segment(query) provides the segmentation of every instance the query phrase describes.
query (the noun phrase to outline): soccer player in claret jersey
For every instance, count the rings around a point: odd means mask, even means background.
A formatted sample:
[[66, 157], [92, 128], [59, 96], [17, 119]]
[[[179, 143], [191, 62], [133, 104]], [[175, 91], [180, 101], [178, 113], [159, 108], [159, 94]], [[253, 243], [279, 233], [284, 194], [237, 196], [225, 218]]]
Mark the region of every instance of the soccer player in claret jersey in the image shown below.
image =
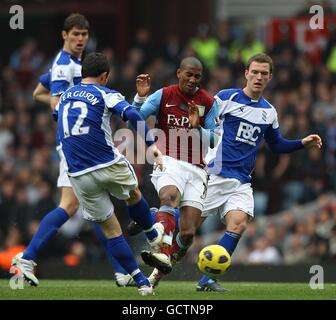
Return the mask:
[[[222, 246], [232, 255], [248, 223], [254, 216], [254, 206], [253, 191], [251, 185], [251, 175], [255, 166], [256, 153], [264, 139], [271, 151], [277, 153], [288, 153], [305, 148], [322, 148], [321, 138], [315, 134], [309, 135], [301, 140], [288, 140], [283, 138], [280, 132], [276, 109], [261, 95], [272, 77], [273, 67], [272, 59], [267, 54], [257, 54], [249, 59], [245, 69], [246, 86], [242, 89], [226, 89], [217, 93], [215, 97], [218, 103], [219, 117], [220, 140], [215, 148], [209, 151], [206, 158], [210, 175], [207, 194], [202, 215], [203, 219], [212, 214], [219, 214], [227, 230], [217, 244]], [[207, 276], [203, 276], [196, 287], [197, 291], [227, 291], [218, 284], [216, 279], [212, 279]]]
[[157, 165], [161, 168], [161, 154], [155, 145], [153, 137], [148, 134], [149, 130], [144, 121], [132, 105], [126, 102], [120, 93], [106, 88], [109, 72], [109, 64], [107, 58], [101, 53], [91, 53], [84, 59], [82, 73], [83, 78], [81, 83], [70, 88], [61, 95], [60, 100], [54, 111], [57, 121], [57, 132], [61, 145], [61, 151], [64, 155], [66, 170], [76, 195], [82, 207], [84, 218], [99, 223], [104, 235], [107, 239], [107, 248], [108, 254], [114, 257], [133, 278], [137, 285], [141, 295], [148, 295], [153, 294], [153, 290], [147, 278], [140, 272], [132, 252], [122, 234], [120, 226], [114, 212], [114, 208], [109, 195], [125, 200], [128, 206], [130, 215], [144, 230], [150, 244], [154, 247], [160, 245], [163, 233], [163, 226], [159, 223], [154, 223], [149, 208], [138, 187], [137, 179], [131, 165], [113, 144], [110, 122], [112, 114], [119, 116], [125, 121], [129, 121], [136, 130], [139, 126], [145, 128], [142, 137], [146, 142]]
[[[178, 84], [160, 89], [146, 99], [135, 97], [135, 101], [142, 104], [140, 112], [145, 119], [152, 115], [156, 116], [157, 142], [159, 148], [164, 155], [162, 160], [164, 170], [153, 169], [152, 182], [159, 195], [160, 207], [156, 215], [157, 220], [164, 224], [165, 230], [162, 246], [159, 253], [154, 253], [144, 250], [141, 255], [145, 263], [156, 268], [149, 278], [152, 284], [156, 283], [158, 278], [172, 271], [172, 260], [177, 254], [181, 257], [192, 243], [195, 233], [201, 222], [201, 214], [207, 187], [207, 175], [203, 158], [203, 151], [207, 151], [208, 146], [213, 147], [215, 143], [214, 131], [217, 114], [217, 104], [214, 98], [199, 86], [202, 75], [202, 64], [196, 57], [189, 57], [182, 60], [177, 71]], [[173, 235], [176, 224], [174, 214], [177, 207], [180, 208], [179, 232], [174, 240]]]

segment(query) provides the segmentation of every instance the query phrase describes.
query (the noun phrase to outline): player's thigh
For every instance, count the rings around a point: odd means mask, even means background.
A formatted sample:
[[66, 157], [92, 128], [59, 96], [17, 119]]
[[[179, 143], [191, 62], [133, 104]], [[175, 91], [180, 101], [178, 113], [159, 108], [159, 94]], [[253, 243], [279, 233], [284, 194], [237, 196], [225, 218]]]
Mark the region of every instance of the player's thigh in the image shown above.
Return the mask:
[[121, 200], [128, 200], [132, 197], [141, 199], [141, 193], [138, 187], [138, 182], [133, 168], [130, 164], [125, 158], [121, 158], [118, 162], [108, 167], [97, 170], [92, 173], [98, 182], [101, 187], [109, 192], [113, 196]]
[[160, 206], [166, 205], [174, 208], [178, 207], [180, 202], [181, 196], [179, 189], [174, 185], [169, 185], [162, 187], [159, 192]]
[[201, 211], [203, 210], [204, 202], [206, 196], [207, 190], [207, 174], [205, 170], [194, 165], [187, 163], [183, 163], [184, 170], [186, 177], [187, 175], [188, 180], [185, 186], [184, 192], [181, 199], [180, 207], [188, 206], [193, 207]]
[[103, 189], [100, 185], [95, 178], [92, 173], [88, 173], [77, 177], [70, 177], [71, 182], [73, 186], [73, 189], [82, 207], [83, 217], [88, 220], [93, 221], [101, 222], [106, 220], [112, 215], [114, 208], [113, 204], [110, 197], [109, 192]]
[[181, 196], [184, 191], [185, 185], [187, 182], [187, 178], [183, 169], [180, 165], [179, 161], [171, 157], [163, 156], [162, 159], [163, 164], [163, 168], [162, 172], [158, 167], [154, 169], [151, 175], [151, 181], [158, 194], [160, 194], [160, 190], [168, 186], [174, 186], [179, 192]]
[[227, 201], [232, 193], [236, 192], [241, 184], [237, 179], [225, 178], [215, 175], [210, 175], [208, 181], [208, 185], [207, 194], [204, 203], [204, 207], [202, 215], [207, 217], [211, 213], [217, 212]]
[[250, 184], [246, 183], [247, 184], [241, 184], [237, 190], [230, 195], [224, 206], [223, 211], [221, 214], [221, 219], [226, 221], [227, 225], [231, 220], [233, 224], [238, 222], [236, 221], [242, 221], [246, 219], [249, 220], [254, 217], [254, 206], [253, 191]]

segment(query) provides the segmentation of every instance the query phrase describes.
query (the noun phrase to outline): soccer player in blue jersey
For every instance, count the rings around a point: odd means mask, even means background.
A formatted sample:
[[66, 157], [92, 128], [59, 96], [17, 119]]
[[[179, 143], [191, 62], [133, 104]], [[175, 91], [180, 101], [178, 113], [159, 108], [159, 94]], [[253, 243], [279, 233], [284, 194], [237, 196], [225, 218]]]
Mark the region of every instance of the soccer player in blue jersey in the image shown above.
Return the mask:
[[[62, 34], [64, 41], [63, 48], [57, 54], [53, 61], [50, 71], [40, 77], [40, 81], [33, 93], [33, 98], [37, 101], [50, 105], [52, 111], [58, 102], [61, 94], [68, 88], [75, 84], [79, 83], [81, 79], [81, 57], [87, 43], [89, 34], [89, 24], [86, 18], [80, 14], [71, 14], [64, 22]], [[13, 260], [12, 264], [17, 266], [31, 285], [38, 286], [38, 280], [33, 272], [39, 252], [56, 233], [63, 224], [77, 212], [79, 205], [66, 172], [65, 161], [60, 152], [60, 171], [57, 185], [61, 190], [61, 197], [59, 206], [47, 214], [42, 220], [37, 231], [24, 252], [17, 255]], [[110, 260], [116, 272], [116, 278], [117, 284], [123, 286], [133, 280], [111, 256]], [[95, 228], [99, 239], [104, 240], [98, 227]]]
[[132, 252], [123, 236], [119, 223], [114, 213], [114, 207], [110, 195], [126, 201], [130, 215], [144, 230], [149, 242], [153, 246], [160, 246], [163, 233], [163, 225], [154, 222], [147, 203], [138, 188], [138, 183], [133, 168], [127, 160], [114, 145], [111, 132], [110, 121], [112, 115], [117, 115], [125, 121], [129, 121], [135, 129], [139, 126], [145, 129], [142, 135], [158, 165], [161, 166], [161, 154], [154, 143], [154, 139], [149, 134], [149, 130], [145, 122], [132, 105], [126, 102], [120, 93], [106, 88], [109, 72], [109, 64], [107, 58], [101, 53], [91, 53], [84, 59], [82, 73], [83, 78], [81, 83], [70, 88], [63, 93], [55, 110], [57, 121], [57, 131], [65, 161], [66, 170], [71, 182], [74, 191], [82, 207], [84, 218], [98, 223], [107, 239], [107, 248], [108, 254], [114, 257], [133, 278], [139, 289], [139, 293], [143, 295], [153, 294], [153, 290], [147, 278], [140, 272]]
[[[64, 42], [62, 50], [59, 51], [53, 61], [49, 73], [41, 76], [40, 81], [33, 94], [33, 98], [37, 101], [49, 104], [53, 111], [59, 100], [61, 94], [71, 86], [80, 82], [81, 76], [81, 64], [80, 60], [88, 40], [89, 34], [89, 23], [83, 15], [76, 13], [70, 15], [65, 19], [63, 27], [62, 36]], [[60, 170], [57, 185], [61, 190], [61, 197], [59, 206], [47, 214], [42, 220], [37, 231], [24, 252], [17, 255], [13, 258], [12, 265], [15, 265], [22, 273], [30, 284], [36, 286], [38, 285], [38, 280], [33, 272], [38, 254], [42, 248], [57, 232], [64, 223], [77, 212], [79, 206], [78, 201], [71, 187], [71, 184], [65, 170], [65, 161], [60, 153]]]
[[[33, 95], [35, 100], [45, 104], [50, 104], [50, 71], [48, 73], [41, 75], [39, 79], [39, 83], [35, 89]], [[130, 286], [134, 286], [136, 285], [131, 275], [127, 273], [127, 272], [113, 256], [108, 255], [109, 260], [112, 266], [115, 271], [115, 279], [117, 286], [121, 287]], [[141, 97], [147, 95], [150, 87], [148, 83], [148, 79], [146, 75], [139, 75], [136, 82], [137, 91], [137, 95]], [[97, 237], [107, 252], [107, 240], [98, 224], [94, 224], [94, 229]], [[136, 223], [137, 229], [137, 233], [142, 231], [142, 228]], [[151, 212], [153, 215], [155, 211], [156, 213], [156, 208], [150, 208]], [[154, 221], [156, 216], [153, 216]]]
[[[277, 153], [290, 153], [302, 149], [316, 148], [320, 149], [322, 145], [321, 138], [316, 134], [312, 134], [299, 140], [288, 140], [281, 136], [276, 109], [261, 95], [272, 77], [273, 67], [272, 59], [267, 54], [257, 54], [249, 59], [245, 70], [246, 86], [242, 89], [226, 89], [219, 92], [215, 95], [219, 108], [219, 126], [221, 138], [216, 147], [207, 153], [208, 170], [210, 177], [208, 185], [208, 191], [202, 214], [204, 218], [212, 214], [219, 214], [227, 230], [217, 244], [222, 246], [232, 255], [249, 222], [253, 217], [254, 206], [253, 193], [251, 185], [251, 175], [255, 166], [256, 154], [261, 144], [265, 140], [271, 151]], [[207, 276], [203, 276], [196, 287], [197, 291], [226, 291], [218, 284], [216, 279], [212, 279]]]

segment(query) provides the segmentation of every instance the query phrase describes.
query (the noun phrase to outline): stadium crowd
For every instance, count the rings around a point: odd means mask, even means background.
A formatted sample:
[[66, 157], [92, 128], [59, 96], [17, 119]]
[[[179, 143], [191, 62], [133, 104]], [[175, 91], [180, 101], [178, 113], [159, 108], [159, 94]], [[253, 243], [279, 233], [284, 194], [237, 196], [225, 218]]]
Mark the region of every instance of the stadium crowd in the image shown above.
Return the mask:
[[[181, 58], [192, 55], [198, 56], [205, 65], [202, 84], [212, 95], [225, 88], [244, 86], [244, 63], [255, 53], [266, 52], [271, 55], [275, 63], [273, 79], [266, 91], [265, 97], [277, 108], [282, 133], [286, 138], [303, 137], [314, 131], [320, 135], [324, 145], [321, 153], [313, 149], [307, 153], [299, 152], [289, 155], [274, 155], [264, 146], [258, 155], [252, 183], [255, 191], [255, 209], [256, 221], [251, 224], [242, 240], [245, 244], [237, 254], [236, 261], [254, 263], [293, 263], [336, 259], [336, 200], [325, 200], [325, 194], [334, 192], [336, 185], [336, 87], [335, 83], [336, 61], [336, 35], [331, 37], [318, 61], [313, 63], [308, 55], [300, 50], [285, 37], [272, 48], [268, 48], [250, 30], [238, 33], [234, 25], [222, 21], [212, 33], [207, 25], [198, 26], [197, 34], [186, 43], [181, 43], [178, 34], [170, 34], [161, 48], [154, 47], [150, 32], [145, 28], [138, 29], [125, 61], [118, 61], [113, 47], [99, 48], [99, 39], [92, 39], [88, 45], [89, 51], [98, 50], [107, 55], [112, 67], [109, 86], [125, 94], [128, 101], [133, 101], [136, 75], [145, 72], [150, 74], [152, 81], [152, 91], [176, 82], [175, 70]], [[0, 267], [7, 269], [14, 254], [21, 251], [35, 232], [42, 215], [55, 207], [58, 199], [56, 180], [58, 173], [58, 157], [55, 147], [55, 126], [49, 108], [33, 101], [32, 93], [40, 75], [46, 71], [51, 61], [40, 50], [34, 40], [28, 38], [17, 50], [13, 51], [9, 59], [1, 69], [0, 94]], [[92, 232], [92, 226], [78, 216], [66, 224], [62, 231], [43, 252], [42, 257], [65, 256], [65, 264], [76, 265], [81, 258], [98, 259], [103, 255]], [[158, 205], [158, 200], [149, 179], [151, 168], [147, 165], [135, 165], [141, 189], [152, 206]], [[193, 259], [208, 233], [220, 230], [224, 227], [215, 221], [203, 226], [188, 259]], [[303, 219], [298, 219], [291, 212], [293, 206], [317, 200], [321, 205]], [[262, 227], [258, 224], [258, 217], [271, 218], [278, 211], [285, 211], [280, 223], [268, 223]], [[124, 226], [128, 221], [123, 214], [124, 207], [118, 202], [115, 209]], [[114, 119], [112, 124], [114, 129], [122, 127], [122, 123]]]

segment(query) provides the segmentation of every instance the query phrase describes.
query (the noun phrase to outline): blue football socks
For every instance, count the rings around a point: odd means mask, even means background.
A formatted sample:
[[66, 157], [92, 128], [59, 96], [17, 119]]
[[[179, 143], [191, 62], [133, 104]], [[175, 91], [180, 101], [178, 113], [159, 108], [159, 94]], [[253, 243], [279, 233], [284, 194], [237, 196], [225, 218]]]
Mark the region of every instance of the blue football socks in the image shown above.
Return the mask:
[[[230, 255], [231, 256], [236, 248], [241, 236], [242, 235], [233, 232], [227, 231], [223, 234], [225, 235], [219, 240], [218, 244], [225, 248]], [[215, 281], [211, 278], [205, 275], [203, 275], [199, 282], [202, 286], [202, 284], [211, 283]]]
[[111, 256], [118, 261], [122, 267], [126, 272], [132, 276], [138, 287], [145, 285], [149, 286], [150, 284], [148, 280], [142, 273], [138, 267], [134, 256], [130, 248], [123, 235], [110, 239], [107, 239], [107, 252], [111, 261]]
[[23, 259], [31, 260], [35, 261], [39, 252], [44, 246], [57, 232], [62, 225], [70, 218], [66, 211], [62, 208], [58, 207], [50, 212], [42, 219], [40, 223], [37, 231], [30, 242], [23, 254]]
[[155, 224], [155, 220], [153, 216], [150, 211], [150, 209], [146, 200], [142, 197], [140, 201], [132, 206], [128, 206], [129, 213], [131, 218], [139, 225], [141, 226], [145, 233], [148, 239], [151, 240], [158, 236], [157, 232], [153, 227], [154, 222]]
[[108, 257], [109, 260], [115, 272], [118, 273], [127, 274], [127, 272], [119, 263], [114, 257], [113, 255], [109, 255], [108, 252], [107, 243], [107, 239], [103, 233], [99, 225], [100, 224], [94, 223], [95, 232], [98, 239], [100, 241], [104, 248], [107, 253]]

